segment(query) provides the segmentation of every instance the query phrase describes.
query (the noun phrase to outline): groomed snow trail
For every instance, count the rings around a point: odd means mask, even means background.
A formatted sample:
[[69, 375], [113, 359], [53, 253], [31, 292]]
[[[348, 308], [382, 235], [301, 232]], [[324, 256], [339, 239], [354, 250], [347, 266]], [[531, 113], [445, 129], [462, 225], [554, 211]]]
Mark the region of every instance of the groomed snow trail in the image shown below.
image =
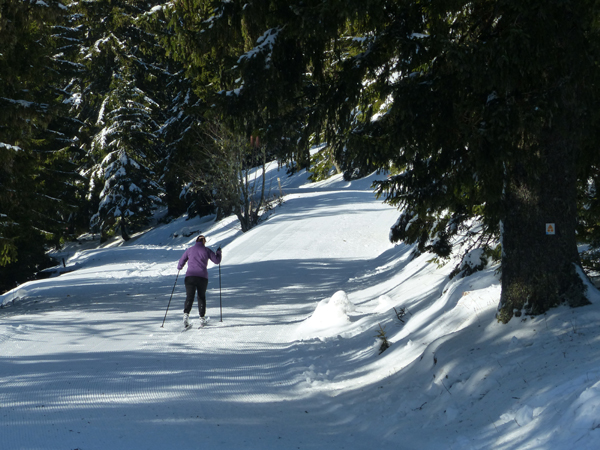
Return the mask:
[[[374, 430], [361, 429], [323, 390], [312, 389], [325, 374], [314, 370], [324, 365], [318, 339], [297, 342], [291, 338], [301, 322], [313, 313], [316, 303], [367, 272], [370, 261], [389, 249], [388, 232], [398, 212], [378, 201], [368, 189], [352, 190], [353, 186], [338, 180], [338, 184], [318, 192], [294, 191], [266, 222], [242, 236], [232, 220], [216, 224], [195, 220], [152, 231], [131, 244], [117, 248], [82, 251], [70, 258], [79, 270], [51, 279], [31, 283], [22, 299], [0, 311], [0, 448], [4, 450], [29, 449], [234, 449], [372, 449]], [[181, 332], [181, 312], [184, 296], [183, 271], [179, 276], [165, 326], [161, 325], [177, 274], [176, 261], [195, 236], [184, 238], [173, 227], [194, 231], [195, 227], [209, 236], [209, 247], [223, 246], [224, 258], [221, 266], [223, 321], [219, 321], [219, 269], [211, 266], [207, 308], [212, 322], [205, 328]]]

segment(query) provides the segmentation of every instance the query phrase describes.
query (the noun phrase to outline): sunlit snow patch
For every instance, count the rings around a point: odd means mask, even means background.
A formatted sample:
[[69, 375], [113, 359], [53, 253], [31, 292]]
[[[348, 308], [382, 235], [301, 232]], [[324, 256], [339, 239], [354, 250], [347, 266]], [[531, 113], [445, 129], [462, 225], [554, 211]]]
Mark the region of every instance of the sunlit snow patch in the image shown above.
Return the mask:
[[379, 313], [383, 313], [388, 311], [392, 309], [395, 305], [394, 301], [392, 299], [389, 295], [381, 295], [378, 299], [375, 308], [375, 312]]
[[307, 339], [319, 337], [328, 337], [337, 335], [341, 331], [351, 322], [348, 313], [355, 311], [355, 306], [348, 298], [347, 294], [343, 291], [338, 291], [330, 298], [324, 299], [318, 303], [313, 314], [299, 325], [294, 334], [294, 339]]

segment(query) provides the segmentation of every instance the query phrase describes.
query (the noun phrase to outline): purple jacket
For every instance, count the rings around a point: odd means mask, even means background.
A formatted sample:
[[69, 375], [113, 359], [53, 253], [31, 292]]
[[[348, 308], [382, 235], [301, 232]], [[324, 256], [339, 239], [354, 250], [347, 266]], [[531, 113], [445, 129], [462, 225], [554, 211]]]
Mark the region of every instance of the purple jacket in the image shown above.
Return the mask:
[[207, 263], [209, 259], [216, 264], [220, 264], [222, 256], [220, 249], [216, 253], [205, 246], [203, 242], [196, 242], [194, 246], [187, 249], [179, 261], [178, 266], [178, 270], [181, 270], [188, 261], [188, 266], [186, 276], [196, 276], [208, 279]]

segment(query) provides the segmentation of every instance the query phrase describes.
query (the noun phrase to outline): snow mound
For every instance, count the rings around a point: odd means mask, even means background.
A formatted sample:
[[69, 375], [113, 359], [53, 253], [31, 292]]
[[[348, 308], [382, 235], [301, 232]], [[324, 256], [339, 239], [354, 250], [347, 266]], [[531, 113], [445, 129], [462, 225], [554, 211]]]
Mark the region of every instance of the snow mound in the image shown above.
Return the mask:
[[377, 303], [375, 307], [375, 312], [378, 313], [382, 313], [386, 312], [391, 309], [396, 305], [390, 296], [386, 294], [382, 295], [378, 298]]
[[332, 297], [320, 301], [317, 305], [312, 315], [300, 324], [293, 335], [293, 340], [304, 339], [308, 339], [320, 337], [328, 337], [336, 335], [345, 329], [350, 322], [348, 314], [355, 311], [355, 306], [349, 299], [347, 295], [344, 291], [337, 291]]
[[568, 412], [570, 417], [565, 417], [573, 423], [573, 428], [578, 428], [582, 430], [596, 430], [600, 428], [600, 382], [597, 382], [592, 386], [584, 390], [579, 396], [577, 400], [573, 403], [572, 407]]
[[347, 294], [343, 291], [338, 291], [328, 300], [327, 304], [332, 306], [335, 309], [347, 314], [355, 311], [355, 306], [348, 298]]

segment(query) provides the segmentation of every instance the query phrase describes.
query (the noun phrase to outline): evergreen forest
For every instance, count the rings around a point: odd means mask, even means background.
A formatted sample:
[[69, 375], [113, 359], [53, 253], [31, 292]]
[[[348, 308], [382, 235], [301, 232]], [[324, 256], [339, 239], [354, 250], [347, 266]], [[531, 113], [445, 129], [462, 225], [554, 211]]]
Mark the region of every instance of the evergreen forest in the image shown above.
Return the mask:
[[[350, 181], [378, 170], [389, 175], [372, 187], [381, 200], [398, 207], [398, 220], [390, 232], [391, 241], [415, 244], [415, 253], [430, 252], [437, 263], [444, 263], [452, 254], [479, 251], [480, 260], [501, 262], [502, 291], [498, 319], [504, 323], [521, 314], [540, 314], [564, 302], [576, 307], [587, 303], [582, 276], [600, 271], [600, 104], [600, 4], [595, 0], [247, 0], [0, 0], [0, 293], [13, 288], [52, 263], [46, 253], [85, 232], [97, 233], [103, 242], [117, 234], [125, 240], [148, 226], [158, 207], [166, 211], [165, 220], [183, 215], [238, 215], [244, 232], [256, 225], [267, 198], [243, 182], [248, 170], [276, 159], [292, 173], [309, 167], [315, 181], [337, 171]], [[458, 264], [455, 276], [469, 275], [466, 266]]]

